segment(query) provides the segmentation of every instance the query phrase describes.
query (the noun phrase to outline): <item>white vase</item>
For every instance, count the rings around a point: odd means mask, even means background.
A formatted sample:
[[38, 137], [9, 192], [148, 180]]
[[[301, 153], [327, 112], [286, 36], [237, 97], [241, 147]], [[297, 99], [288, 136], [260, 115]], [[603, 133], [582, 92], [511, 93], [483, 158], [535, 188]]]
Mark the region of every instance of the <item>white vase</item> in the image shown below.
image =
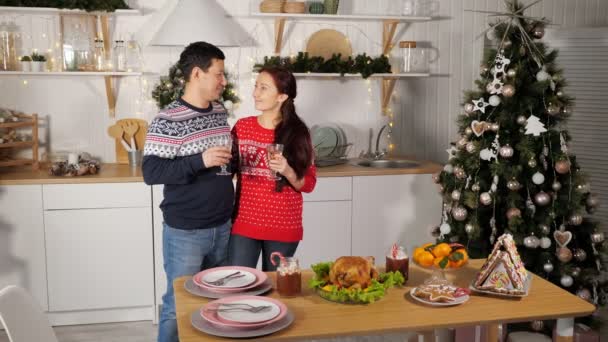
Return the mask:
[[31, 71], [31, 61], [20, 61], [21, 69], [21, 71], [26, 72], [27, 72]]
[[40, 72], [45, 71], [45, 68], [46, 62], [38, 61], [32, 61], [31, 64], [31, 71], [34, 72]]

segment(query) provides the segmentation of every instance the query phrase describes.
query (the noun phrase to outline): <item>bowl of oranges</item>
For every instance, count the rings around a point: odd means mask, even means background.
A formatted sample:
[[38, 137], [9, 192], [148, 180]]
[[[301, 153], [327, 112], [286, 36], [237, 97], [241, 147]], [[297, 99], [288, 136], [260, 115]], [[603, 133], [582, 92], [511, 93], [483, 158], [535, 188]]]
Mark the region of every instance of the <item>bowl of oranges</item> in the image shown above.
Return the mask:
[[463, 267], [468, 261], [469, 257], [465, 247], [461, 244], [455, 243], [427, 243], [414, 249], [413, 254], [413, 261], [421, 267], [433, 269], [433, 275], [425, 281], [426, 284], [430, 283], [437, 284], [448, 284], [450, 283], [445, 277], [444, 271], [449, 270], [453, 270]]

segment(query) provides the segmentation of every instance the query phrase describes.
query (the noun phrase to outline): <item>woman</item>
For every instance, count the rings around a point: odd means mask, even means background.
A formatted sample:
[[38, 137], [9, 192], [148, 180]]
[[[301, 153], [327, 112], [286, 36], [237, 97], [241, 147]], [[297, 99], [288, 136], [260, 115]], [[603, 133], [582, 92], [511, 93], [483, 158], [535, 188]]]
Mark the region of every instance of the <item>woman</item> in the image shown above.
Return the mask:
[[[229, 259], [231, 264], [252, 267], [256, 267], [260, 252], [262, 253], [262, 267], [264, 271], [273, 271], [277, 268], [271, 264], [269, 259], [272, 252], [280, 252], [286, 257], [293, 256], [303, 235], [302, 218], [302, 192], [312, 192], [316, 183], [316, 169], [313, 162], [313, 152], [309, 130], [295, 111], [294, 100], [297, 94], [295, 77], [286, 68], [262, 68], [257, 78], [253, 94], [256, 110], [260, 111], [262, 115], [243, 118], [237, 122], [232, 131], [235, 147], [233, 151], [238, 179], [234, 222], [229, 247]], [[267, 152], [267, 146], [274, 143], [282, 144], [284, 148], [283, 154], [270, 159]], [[281, 177], [275, 181], [275, 172]]]

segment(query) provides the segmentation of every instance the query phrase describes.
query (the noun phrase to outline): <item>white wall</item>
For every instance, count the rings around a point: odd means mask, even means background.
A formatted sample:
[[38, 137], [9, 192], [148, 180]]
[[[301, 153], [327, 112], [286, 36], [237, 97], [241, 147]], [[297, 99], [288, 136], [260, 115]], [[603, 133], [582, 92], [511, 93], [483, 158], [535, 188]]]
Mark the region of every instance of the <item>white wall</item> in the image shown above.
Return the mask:
[[[456, 134], [455, 119], [459, 112], [462, 91], [471, 87], [477, 75], [483, 41], [474, 38], [484, 27], [487, 16], [463, 11], [467, 9], [493, 10], [502, 8], [502, 0], [440, 0], [440, 19], [426, 23], [412, 24], [406, 31], [400, 26], [396, 40], [412, 39], [435, 47], [439, 54], [431, 69], [437, 76], [423, 80], [403, 80], [398, 82], [394, 103], [397, 125], [393, 135], [401, 153], [438, 161], [445, 161], [445, 149]], [[36, 112], [49, 121], [42, 140], [54, 150], [70, 150], [87, 151], [107, 162], [114, 161], [114, 144], [105, 131], [114, 121], [108, 116], [103, 78], [2, 76], [0, 80], [0, 106], [28, 112]], [[348, 125], [349, 139], [355, 143], [352, 155], [367, 148], [367, 136], [369, 128], [376, 130], [388, 121], [380, 115], [380, 83], [372, 81], [369, 85], [364, 81], [324, 81], [298, 80], [299, 95], [296, 101], [298, 111], [309, 125], [331, 120]], [[254, 114], [250, 98], [252, 87], [251, 62], [273, 52], [273, 21], [247, 17], [258, 1], [224, 0], [219, 2], [252, 39], [242, 45], [255, 47], [225, 48], [228, 69], [239, 74], [237, 89], [244, 103], [236, 112], [237, 118]], [[304, 49], [306, 38], [321, 28], [333, 28], [346, 34], [352, 42], [354, 54], [365, 52], [375, 57], [381, 53], [382, 23], [369, 21], [351, 22], [338, 21], [330, 22], [301, 21], [287, 26], [283, 55], [288, 55]], [[607, 25], [608, 2], [600, 0], [546, 0], [531, 9], [531, 14], [545, 16], [557, 23], [569, 26]], [[149, 93], [158, 76], [130, 77], [121, 79], [116, 118], [137, 117], [150, 120], [156, 112], [154, 103], [149, 102]], [[178, 0], [130, 1], [135, 8], [144, 3], [144, 16], [119, 17], [114, 24], [116, 34], [125, 37], [132, 32], [145, 44], [151, 37], [166, 14]], [[0, 12], [0, 21], [14, 20], [24, 32], [23, 44], [28, 53], [33, 47], [44, 52], [57, 43], [58, 17], [35, 15], [19, 16]], [[165, 74], [169, 66], [178, 59], [181, 48], [145, 46], [145, 71]], [[341, 10], [358, 13], [386, 13], [398, 7], [398, 0], [367, 1], [363, 0], [341, 0]]]

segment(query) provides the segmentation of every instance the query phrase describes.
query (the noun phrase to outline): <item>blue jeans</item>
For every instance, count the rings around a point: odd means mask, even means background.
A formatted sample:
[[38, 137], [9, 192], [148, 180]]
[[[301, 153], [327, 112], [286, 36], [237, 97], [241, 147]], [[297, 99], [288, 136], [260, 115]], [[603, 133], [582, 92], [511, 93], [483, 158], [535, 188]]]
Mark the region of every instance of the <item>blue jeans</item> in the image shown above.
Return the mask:
[[174, 229], [163, 222], [163, 248], [164, 268], [167, 278], [167, 290], [163, 297], [163, 303], [159, 319], [158, 342], [178, 342], [173, 283], [174, 279], [186, 275], [194, 275], [202, 270], [224, 264], [226, 261], [231, 228], [231, 222], [229, 221], [224, 224], [213, 228], [190, 230]]
[[270, 262], [270, 256], [272, 252], [279, 252], [286, 257], [292, 257], [295, 253], [299, 242], [284, 242], [265, 240], [258, 240], [238, 235], [232, 235], [230, 239], [229, 254], [229, 265], [242, 266], [256, 268], [260, 252], [262, 253], [262, 270], [265, 272], [276, 271], [277, 266], [273, 266]]

